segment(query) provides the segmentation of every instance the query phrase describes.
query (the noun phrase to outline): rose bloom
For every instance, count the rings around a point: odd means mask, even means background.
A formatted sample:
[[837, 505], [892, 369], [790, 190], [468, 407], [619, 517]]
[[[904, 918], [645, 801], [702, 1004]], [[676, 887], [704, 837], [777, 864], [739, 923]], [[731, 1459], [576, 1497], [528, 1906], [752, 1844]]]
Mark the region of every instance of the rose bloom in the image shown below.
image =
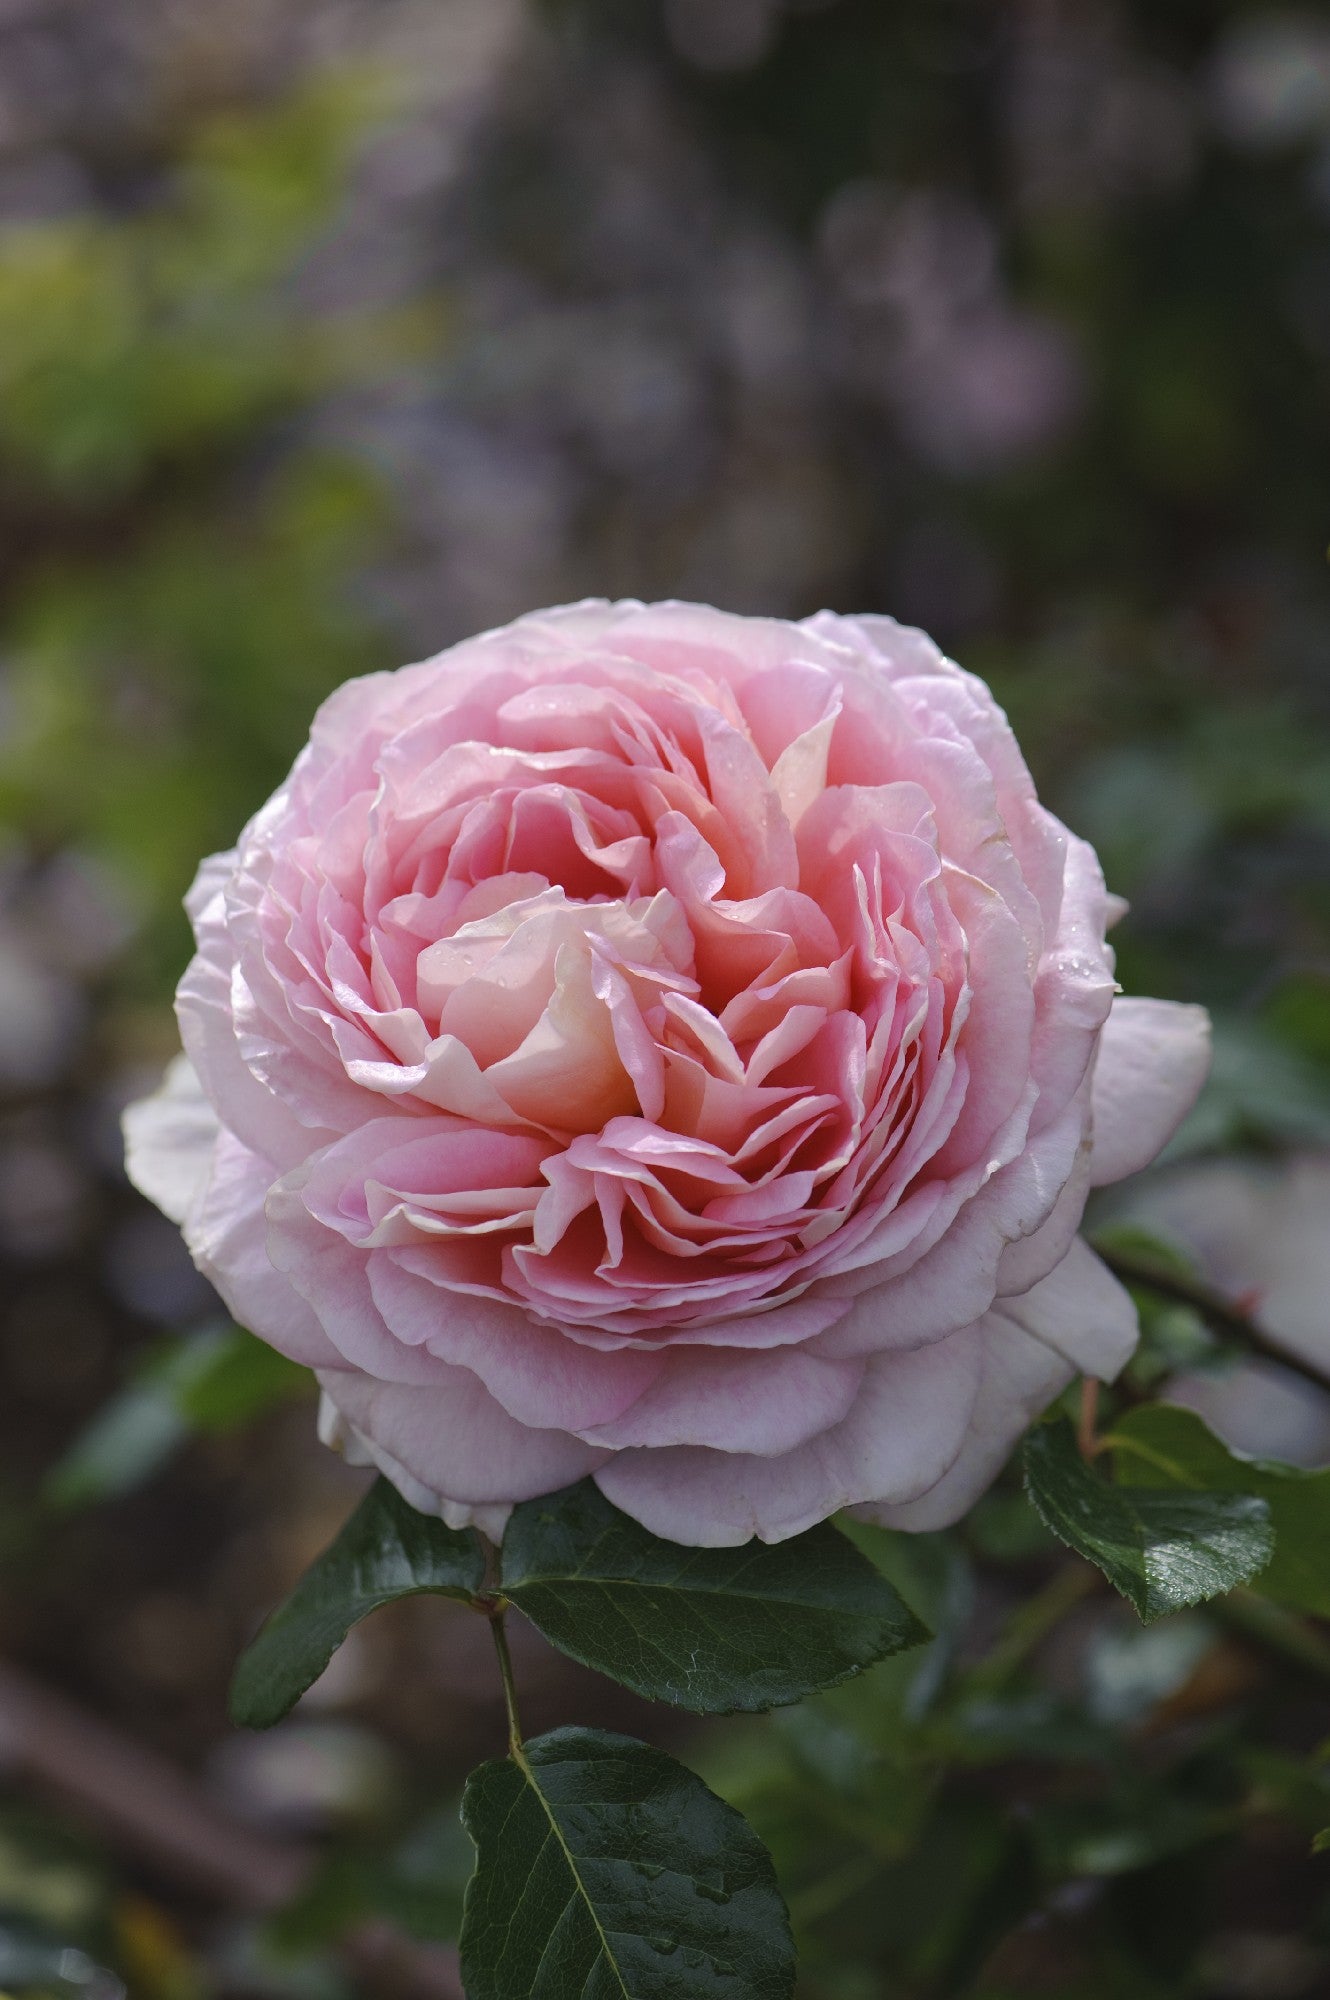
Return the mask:
[[591, 1475], [611, 1501], [661, 1536], [701, 1546], [787, 1538], [843, 1507], [892, 1526], [932, 1529], [956, 1519], [995, 1476], [1022, 1430], [1078, 1372], [1112, 1378], [1133, 1350], [1131, 1301], [1076, 1234], [1089, 1188], [1145, 1166], [1195, 1099], [1208, 1059], [1201, 1009], [1114, 997], [1108, 899], [1094, 852], [1041, 807], [1009, 727], [985, 686], [888, 618], [820, 615], [797, 625], [682, 604], [590, 603], [535, 614], [415, 666], [347, 683], [325, 703], [290, 776], [227, 853], [205, 862], [189, 901], [199, 947], [177, 995], [185, 1051], [159, 1093], [127, 1114], [130, 1175], [171, 1216], [236, 1319], [319, 1376], [327, 1438], [382, 1470], [417, 1507], [497, 1533], [512, 1504]]

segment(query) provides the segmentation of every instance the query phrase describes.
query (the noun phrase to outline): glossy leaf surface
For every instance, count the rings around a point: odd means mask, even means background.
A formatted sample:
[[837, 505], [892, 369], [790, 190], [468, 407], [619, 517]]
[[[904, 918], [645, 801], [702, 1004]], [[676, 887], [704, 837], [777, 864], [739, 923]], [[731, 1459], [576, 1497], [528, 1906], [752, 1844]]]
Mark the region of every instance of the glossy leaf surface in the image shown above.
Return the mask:
[[484, 1764], [470, 1777], [462, 1817], [477, 1847], [477, 1867], [466, 1897], [461, 1943], [462, 1975], [470, 2000], [789, 2000], [795, 1966], [788, 1920], [768, 1854], [744, 1819], [667, 1754], [624, 1736], [568, 1727], [526, 1744], [518, 1757]]
[[1274, 1534], [1266, 1501], [1253, 1493], [1223, 1493], [1112, 1485], [1081, 1457], [1071, 1424], [1063, 1419], [1039, 1426], [1026, 1441], [1023, 1464], [1030, 1498], [1048, 1527], [1066, 1543], [1097, 1566], [1146, 1621], [1224, 1593], [1262, 1571], [1274, 1551]]
[[240, 1660], [232, 1685], [231, 1710], [234, 1721], [253, 1728], [267, 1727], [281, 1719], [321, 1673], [351, 1627], [380, 1606], [403, 1597], [429, 1592], [469, 1600], [481, 1590], [485, 1570], [484, 1551], [474, 1530], [456, 1531], [412, 1509], [384, 1479], [377, 1481], [331, 1545], [306, 1572], [287, 1601], [270, 1618]]
[[690, 1548], [656, 1538], [610, 1504], [590, 1481], [515, 1508], [503, 1542], [502, 1591], [563, 1651], [643, 1695], [699, 1712], [762, 1710], [798, 1700], [930, 1637], [893, 1585], [830, 1523], [774, 1546], [754, 1541], [737, 1548]]
[[1161, 1402], [1126, 1411], [1115, 1423], [1108, 1442], [1114, 1446], [1114, 1469], [1118, 1481], [1134, 1489], [1144, 1485], [1211, 1492], [1243, 1492], [1260, 1496], [1268, 1506], [1275, 1533], [1275, 1554], [1254, 1584], [1266, 1596], [1295, 1609], [1330, 1618], [1330, 1470], [1310, 1470], [1276, 1461], [1254, 1458], [1226, 1447], [1194, 1411]]

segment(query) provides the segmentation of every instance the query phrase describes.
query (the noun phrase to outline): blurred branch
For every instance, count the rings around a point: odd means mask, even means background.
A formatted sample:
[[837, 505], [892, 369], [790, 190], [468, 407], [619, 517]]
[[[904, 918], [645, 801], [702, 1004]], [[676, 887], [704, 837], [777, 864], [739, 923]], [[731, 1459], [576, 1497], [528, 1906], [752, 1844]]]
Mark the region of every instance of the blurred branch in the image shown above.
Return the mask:
[[1148, 1288], [1163, 1298], [1191, 1307], [1214, 1331], [1301, 1377], [1324, 1393], [1330, 1393], [1330, 1377], [1267, 1334], [1249, 1313], [1202, 1282], [1143, 1252], [1095, 1244], [1098, 1256], [1123, 1283]]
[[[180, 1887], [223, 1905], [262, 1915], [283, 1908], [303, 1886], [315, 1857], [304, 1848], [241, 1825], [217, 1809], [185, 1776], [151, 1750], [85, 1713], [10, 1665], [0, 1662], [0, 1767], [65, 1800], [116, 1845]], [[356, 1926], [339, 1945], [364, 1994], [383, 2000], [464, 2000], [452, 1953], [415, 1944], [387, 1924], [372, 1922]]]
[[1257, 1592], [1241, 1587], [1206, 1607], [1210, 1615], [1241, 1637], [1277, 1654], [1285, 1663], [1323, 1684], [1330, 1680], [1330, 1645], [1319, 1631], [1281, 1605], [1261, 1597]]

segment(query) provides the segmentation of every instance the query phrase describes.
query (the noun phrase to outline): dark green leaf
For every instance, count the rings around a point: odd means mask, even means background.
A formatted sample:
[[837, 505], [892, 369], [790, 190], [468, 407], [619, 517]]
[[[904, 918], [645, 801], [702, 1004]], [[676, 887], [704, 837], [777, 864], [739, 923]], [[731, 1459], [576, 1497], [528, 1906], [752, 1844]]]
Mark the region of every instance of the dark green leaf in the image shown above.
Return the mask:
[[1254, 1586], [1263, 1594], [1295, 1609], [1330, 1618], [1330, 1470], [1309, 1470], [1232, 1451], [1192, 1411], [1169, 1404], [1151, 1404], [1129, 1411], [1115, 1422], [1109, 1443], [1114, 1446], [1114, 1471], [1119, 1482], [1132, 1486], [1256, 1494], [1267, 1503], [1276, 1538], [1274, 1555]]
[[928, 1639], [929, 1633], [884, 1577], [829, 1523], [775, 1546], [752, 1541], [738, 1548], [692, 1549], [658, 1539], [612, 1506], [590, 1480], [552, 1496], [517, 1506], [504, 1536], [501, 1589], [562, 1651], [642, 1694], [698, 1712], [760, 1710], [798, 1700], [813, 1690], [833, 1685], [878, 1660]]
[[457, 1532], [411, 1508], [385, 1480], [377, 1481], [330, 1547], [309, 1568], [286, 1603], [270, 1618], [240, 1660], [232, 1685], [231, 1712], [235, 1722], [258, 1729], [279, 1721], [322, 1672], [351, 1627], [375, 1609], [396, 1599], [426, 1592], [470, 1600], [482, 1589], [485, 1565], [481, 1543], [473, 1530]]
[[842, 1531], [917, 1611], [933, 1636], [928, 1644], [883, 1664], [867, 1689], [864, 1701], [855, 1698], [866, 1691], [848, 1688], [841, 1694], [872, 1719], [873, 1729], [894, 1743], [900, 1730], [920, 1720], [939, 1698], [974, 1616], [976, 1588], [973, 1564], [960, 1538], [949, 1532], [910, 1532], [888, 1529], [845, 1516]]
[[1028, 1491], [1043, 1520], [1057, 1536], [1097, 1566], [1146, 1621], [1226, 1592], [1256, 1575], [1270, 1559], [1275, 1544], [1267, 1502], [1252, 1493], [1212, 1493], [1111, 1485], [1082, 1460], [1071, 1425], [1063, 1418], [1037, 1428], [1025, 1442], [1024, 1463]]
[[187, 1437], [195, 1432], [224, 1433], [310, 1387], [309, 1373], [239, 1327], [207, 1328], [156, 1350], [123, 1389], [105, 1404], [49, 1474], [44, 1495], [52, 1505], [70, 1508], [86, 1505], [131, 1491], [153, 1475]]
[[742, 1817], [672, 1758], [631, 1738], [568, 1727], [531, 1742], [513, 1759], [486, 1763], [468, 1781], [462, 1811], [479, 1857], [466, 1897], [461, 1943], [462, 1980], [472, 2000], [788, 2000], [795, 1970], [788, 1920], [769, 1855]]

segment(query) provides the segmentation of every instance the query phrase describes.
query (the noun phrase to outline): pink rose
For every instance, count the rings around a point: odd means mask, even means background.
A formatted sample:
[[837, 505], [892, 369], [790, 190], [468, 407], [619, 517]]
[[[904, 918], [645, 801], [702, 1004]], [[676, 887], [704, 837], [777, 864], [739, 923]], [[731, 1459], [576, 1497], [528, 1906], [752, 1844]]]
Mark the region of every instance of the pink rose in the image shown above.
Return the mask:
[[1148, 1163], [1194, 1099], [1207, 1065], [1207, 1023], [1200, 1009], [1114, 997], [1107, 897], [1094, 853], [1040, 806], [1010, 730], [987, 690], [916, 633], [881, 618], [746, 619], [695, 606], [590, 603], [537, 614], [410, 668], [346, 684], [323, 707], [291, 775], [227, 854], [206, 862], [189, 900], [199, 946], [177, 999], [187, 1057], [128, 1119], [130, 1174], [172, 1216], [236, 1318], [319, 1375], [329, 1433], [426, 1509], [497, 1532], [511, 1504], [592, 1474], [611, 1500], [660, 1535], [701, 1546], [786, 1538], [847, 1505], [885, 1524], [933, 1528], [959, 1516], [997, 1472], [1023, 1428], [1078, 1371], [1115, 1375], [1137, 1336], [1131, 1302], [1076, 1234], [1088, 1188]]

